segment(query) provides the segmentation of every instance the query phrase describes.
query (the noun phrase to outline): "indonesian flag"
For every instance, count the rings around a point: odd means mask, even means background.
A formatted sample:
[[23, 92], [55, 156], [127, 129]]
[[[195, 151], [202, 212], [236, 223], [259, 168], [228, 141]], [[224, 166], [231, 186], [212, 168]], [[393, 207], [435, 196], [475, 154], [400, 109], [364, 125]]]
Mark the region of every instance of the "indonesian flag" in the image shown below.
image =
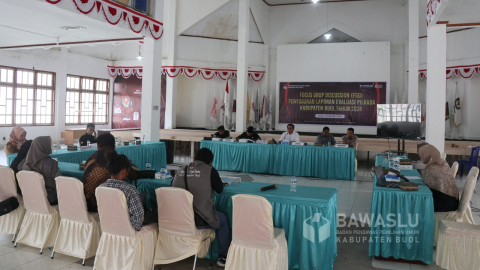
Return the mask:
[[459, 98], [458, 83], [456, 89], [455, 93], [454, 112], [454, 118], [455, 126], [458, 127], [462, 124], [463, 121], [462, 116], [461, 109], [460, 96]]
[[[256, 117], [256, 113], [257, 113], [255, 110], [255, 103], [253, 100], [251, 104], [249, 104], [250, 108], [250, 116], [248, 120], [254, 122], [255, 122]], [[252, 100], [253, 98], [253, 93], [252, 95]]]
[[257, 88], [256, 99], [254, 105], [255, 116], [255, 120], [253, 120], [257, 123], [260, 123], [260, 107], [258, 94], [258, 90]]
[[260, 118], [262, 123], [266, 123], [268, 120], [269, 115], [268, 110], [268, 101], [266, 96], [264, 94], [263, 99], [263, 101], [262, 106]]
[[216, 97], [213, 97], [213, 103], [210, 116], [210, 120], [215, 123], [217, 122], [217, 101]]
[[232, 114], [232, 119], [231, 123], [234, 124], [236, 123], [236, 99], [235, 94], [236, 92], [234, 87], [233, 95], [233, 99]]
[[225, 116], [230, 119], [231, 119], [230, 102], [230, 97], [228, 84], [228, 80], [226, 80], [226, 85], [224, 101], [225, 103]]

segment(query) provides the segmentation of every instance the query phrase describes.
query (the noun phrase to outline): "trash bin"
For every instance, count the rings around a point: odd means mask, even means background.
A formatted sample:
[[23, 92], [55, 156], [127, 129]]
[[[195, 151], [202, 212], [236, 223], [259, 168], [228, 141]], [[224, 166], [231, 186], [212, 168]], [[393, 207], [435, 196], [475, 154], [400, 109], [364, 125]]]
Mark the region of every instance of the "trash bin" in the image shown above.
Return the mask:
[[175, 141], [173, 140], [160, 140], [160, 142], [164, 142], [166, 147], [166, 150], [167, 164], [172, 164], [174, 161], [174, 151]]

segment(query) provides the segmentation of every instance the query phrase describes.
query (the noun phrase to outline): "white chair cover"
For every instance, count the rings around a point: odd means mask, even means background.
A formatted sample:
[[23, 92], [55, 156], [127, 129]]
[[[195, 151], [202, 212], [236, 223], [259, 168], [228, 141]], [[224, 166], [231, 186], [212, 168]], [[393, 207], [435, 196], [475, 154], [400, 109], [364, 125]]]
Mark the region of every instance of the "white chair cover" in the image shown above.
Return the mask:
[[131, 224], [128, 207], [124, 193], [120, 189], [105, 187], [98, 187], [95, 192], [97, 200], [102, 232], [94, 264], [94, 269], [99, 270], [105, 269], [132, 270], [151, 269], [153, 265], [153, 257], [155, 253], [155, 241], [157, 238], [157, 224], [155, 223], [142, 227], [141, 231], [136, 231]]
[[208, 252], [210, 244], [215, 239], [215, 232], [211, 229], [197, 229], [194, 221], [193, 200], [193, 195], [184, 189], [171, 187], [163, 187], [155, 190], [157, 199], [158, 208], [159, 232], [155, 255], [154, 264], [167, 264], [182, 260], [191, 256], [198, 254], [198, 257], [205, 257]]
[[445, 212], [437, 212], [434, 214], [435, 220], [435, 243], [437, 242], [438, 236], [438, 231], [441, 221], [444, 220], [460, 222], [471, 224], [475, 224], [473, 218], [471, 211], [470, 204], [475, 187], [479, 171], [478, 167], [472, 167], [467, 177], [467, 181], [464, 188], [464, 191], [460, 199], [459, 207], [457, 211]]
[[447, 154], [446, 153], [442, 153], [441, 158], [444, 160], [446, 160]]
[[25, 209], [23, 203], [23, 199], [17, 193], [16, 183], [13, 170], [11, 168], [4, 166], [0, 166], [0, 201], [6, 200], [11, 197], [16, 197], [19, 202], [19, 207], [13, 211], [7, 214], [0, 217], [0, 234], [16, 234], [19, 230], [25, 214]]
[[54, 245], [60, 221], [60, 218], [57, 206], [51, 206], [48, 201], [43, 176], [37, 172], [29, 171], [20, 171], [17, 175], [20, 187], [22, 191], [26, 213], [18, 235], [17, 242], [30, 246], [40, 248], [52, 247]]
[[451, 168], [452, 172], [454, 176], [455, 178], [458, 171], [459, 167], [459, 163], [455, 161], [452, 165]]
[[61, 219], [60, 226], [55, 243], [54, 252], [59, 252], [74, 257], [85, 259], [95, 256], [100, 238], [101, 232], [99, 219], [97, 213], [88, 214], [83, 188], [83, 183], [76, 178], [60, 176], [56, 178], [56, 183], [58, 200]]
[[225, 269], [230, 270], [243, 269], [256, 270], [279, 270], [288, 269], [288, 249], [284, 231], [273, 227], [272, 210], [272, 205], [264, 198], [259, 196], [239, 194], [232, 197], [233, 206], [232, 233], [233, 238], [228, 253]]
[[440, 224], [436, 257], [436, 262], [441, 268], [446, 269], [468, 270], [475, 269], [480, 269], [480, 226], [476, 225], [455, 222], [453, 221], [442, 221]]

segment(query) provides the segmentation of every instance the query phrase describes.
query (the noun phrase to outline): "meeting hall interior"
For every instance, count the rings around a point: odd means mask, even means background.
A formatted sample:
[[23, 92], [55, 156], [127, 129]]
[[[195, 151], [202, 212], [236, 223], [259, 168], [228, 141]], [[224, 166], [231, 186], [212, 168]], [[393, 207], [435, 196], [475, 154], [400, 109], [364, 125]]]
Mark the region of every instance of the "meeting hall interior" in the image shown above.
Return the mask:
[[480, 196], [478, 159], [480, 150], [480, 13], [479, 0], [9, 0], [0, 3], [0, 146], [6, 154], [0, 154], [0, 270], [24, 269], [133, 270], [163, 269], [296, 270], [395, 269], [404, 270], [480, 270]]

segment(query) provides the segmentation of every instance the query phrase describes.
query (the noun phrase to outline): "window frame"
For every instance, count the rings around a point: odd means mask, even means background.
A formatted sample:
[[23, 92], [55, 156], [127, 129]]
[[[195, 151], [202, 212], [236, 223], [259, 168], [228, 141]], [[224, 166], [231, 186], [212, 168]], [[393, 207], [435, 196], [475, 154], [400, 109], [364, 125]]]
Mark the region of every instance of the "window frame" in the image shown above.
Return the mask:
[[[55, 103], [56, 81], [56, 72], [47, 71], [32, 69], [20, 68], [0, 65], [0, 69], [9, 69], [13, 70], [13, 83], [0, 82], [0, 86], [13, 87], [12, 100], [12, 110], [11, 114], [12, 120], [11, 124], [0, 124], [0, 127], [9, 127], [18, 125], [25, 126], [55, 126]], [[17, 71], [24, 71], [33, 72], [33, 104], [32, 123], [30, 124], [16, 123], [16, 112], [17, 90], [19, 88], [23, 88], [31, 86], [17, 83]], [[37, 115], [36, 111], [37, 103], [37, 89], [50, 89], [50, 87], [41, 86], [37, 85], [37, 73], [46, 73], [52, 75], [52, 84], [51, 88], [52, 92], [51, 113], [51, 122], [43, 124], [44, 123], [36, 123], [36, 119]]]
[[[93, 107], [92, 121], [84, 122], [86, 123], [81, 122], [82, 113], [80, 111], [78, 117], [78, 122], [74, 123], [67, 123], [67, 119], [65, 119], [65, 126], [72, 126], [85, 125], [89, 123], [92, 123], [96, 125], [108, 125], [110, 118], [109, 108], [110, 104], [110, 79], [97, 78], [93, 77], [76, 75], [72, 74], [67, 74], [67, 82], [69, 77], [79, 78], [79, 89], [74, 89], [66, 87], [66, 96], [67, 97], [69, 92], [74, 92], [79, 94], [79, 109], [81, 109], [82, 99], [82, 93], [89, 93], [93, 94], [93, 103], [94, 109]], [[106, 94], [106, 114], [105, 116], [106, 122], [96, 122], [95, 120], [97, 108], [96, 97], [97, 94]], [[83, 90], [83, 79], [89, 79], [94, 80], [93, 85], [93, 90]], [[106, 81], [106, 91], [97, 91], [97, 80]], [[67, 114], [67, 105], [68, 103], [67, 98], [65, 99], [65, 111]]]

